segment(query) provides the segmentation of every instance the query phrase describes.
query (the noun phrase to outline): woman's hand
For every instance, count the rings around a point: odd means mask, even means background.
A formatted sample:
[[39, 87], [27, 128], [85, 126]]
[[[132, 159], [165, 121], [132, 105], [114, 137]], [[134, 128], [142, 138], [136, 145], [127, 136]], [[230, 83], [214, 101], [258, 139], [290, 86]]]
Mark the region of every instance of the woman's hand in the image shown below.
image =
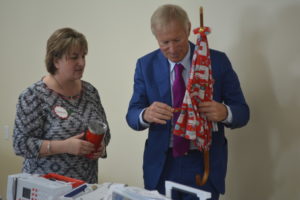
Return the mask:
[[65, 140], [65, 144], [66, 152], [67, 153], [74, 155], [86, 155], [94, 151], [94, 144], [91, 143], [87, 141], [82, 139], [84, 137], [84, 133], [81, 133], [81, 134], [71, 137]]
[[91, 159], [95, 159], [95, 160], [99, 158], [104, 156], [105, 155], [105, 151], [106, 149], [104, 139], [103, 139], [100, 146], [95, 153], [92, 154]]

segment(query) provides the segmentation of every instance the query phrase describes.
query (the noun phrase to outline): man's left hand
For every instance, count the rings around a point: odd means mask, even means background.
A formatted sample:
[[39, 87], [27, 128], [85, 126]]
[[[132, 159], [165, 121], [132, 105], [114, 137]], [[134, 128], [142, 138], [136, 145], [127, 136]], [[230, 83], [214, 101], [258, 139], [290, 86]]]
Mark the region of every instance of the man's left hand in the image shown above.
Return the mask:
[[208, 120], [216, 122], [222, 121], [226, 119], [228, 114], [228, 112], [226, 107], [224, 104], [214, 101], [210, 101], [212, 102], [203, 102], [198, 105], [199, 110], [197, 111], [204, 113]]

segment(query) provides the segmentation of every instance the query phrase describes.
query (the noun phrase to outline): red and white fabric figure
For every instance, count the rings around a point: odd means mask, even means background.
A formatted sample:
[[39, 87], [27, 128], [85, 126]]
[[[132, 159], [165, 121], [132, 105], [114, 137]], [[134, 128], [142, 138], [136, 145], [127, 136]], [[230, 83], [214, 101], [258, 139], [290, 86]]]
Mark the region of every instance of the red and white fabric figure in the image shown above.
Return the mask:
[[207, 39], [206, 35], [211, 32], [209, 27], [202, 27], [194, 30], [194, 34], [198, 34], [192, 62], [192, 66], [190, 71], [190, 75], [182, 105], [180, 109], [181, 112], [177, 121], [174, 128], [173, 133], [177, 135], [181, 136], [193, 141], [196, 147], [201, 151], [206, 150], [208, 151], [211, 144], [212, 138], [212, 130], [217, 131], [217, 124], [207, 120], [206, 116], [202, 113], [198, 113], [198, 107], [199, 103], [203, 102], [212, 101], [213, 97], [213, 82], [211, 64], [210, 53]]

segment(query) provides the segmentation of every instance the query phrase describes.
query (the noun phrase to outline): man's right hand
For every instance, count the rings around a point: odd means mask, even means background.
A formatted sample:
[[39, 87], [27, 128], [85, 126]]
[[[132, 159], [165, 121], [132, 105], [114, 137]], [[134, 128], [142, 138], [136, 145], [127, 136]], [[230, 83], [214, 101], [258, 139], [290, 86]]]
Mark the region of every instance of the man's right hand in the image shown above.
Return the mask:
[[143, 120], [149, 123], [151, 123], [166, 124], [168, 119], [169, 121], [173, 116], [174, 108], [164, 103], [158, 102], [153, 102], [150, 106], [146, 108], [143, 114]]

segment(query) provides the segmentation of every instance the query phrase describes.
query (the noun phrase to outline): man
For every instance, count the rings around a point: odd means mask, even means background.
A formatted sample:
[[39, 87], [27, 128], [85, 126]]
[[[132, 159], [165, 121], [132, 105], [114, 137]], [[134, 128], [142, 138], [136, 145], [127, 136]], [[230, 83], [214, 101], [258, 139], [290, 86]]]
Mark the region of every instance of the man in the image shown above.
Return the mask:
[[[218, 132], [212, 132], [212, 143], [210, 149], [210, 172], [208, 180], [205, 185], [201, 186], [196, 185], [195, 180], [195, 174], [203, 174], [203, 153], [197, 150], [191, 141], [187, 153], [176, 157], [172, 155], [173, 142], [173, 136], [172, 132], [174, 124], [172, 120], [174, 112], [172, 100], [175, 98], [171, 88], [173, 86], [175, 74], [174, 69], [175, 64], [179, 63], [183, 65], [184, 69], [182, 75], [186, 85], [187, 83], [194, 49], [195, 45], [191, 43], [188, 39], [190, 32], [191, 24], [186, 13], [181, 7], [174, 5], [163, 5], [154, 12], [151, 19], [151, 26], [152, 32], [158, 41], [159, 49], [152, 52], [138, 59], [135, 72], [134, 81], [134, 89], [132, 97], [129, 104], [128, 112], [126, 117], [128, 125], [135, 130], [139, 131], [148, 128], [149, 132], [145, 147], [143, 163], [144, 179], [145, 188], [151, 190], [155, 189], [164, 195], [165, 191], [164, 185], [165, 180], [169, 180], [207, 191], [212, 192], [212, 199], [218, 199], [220, 194], [224, 194], [225, 190], [225, 179], [227, 164], [227, 141], [224, 134], [224, 126], [231, 128], [237, 128], [246, 125], [249, 119], [249, 109], [243, 95], [237, 75], [233, 70], [227, 57], [224, 53], [214, 50], [210, 50], [212, 65], [212, 75], [214, 80], [213, 91], [213, 101], [201, 103], [199, 111], [205, 113], [208, 120], [218, 123]], [[184, 199], [194, 199], [189, 195], [185, 195]], [[180, 199], [177, 196], [173, 199]]]

